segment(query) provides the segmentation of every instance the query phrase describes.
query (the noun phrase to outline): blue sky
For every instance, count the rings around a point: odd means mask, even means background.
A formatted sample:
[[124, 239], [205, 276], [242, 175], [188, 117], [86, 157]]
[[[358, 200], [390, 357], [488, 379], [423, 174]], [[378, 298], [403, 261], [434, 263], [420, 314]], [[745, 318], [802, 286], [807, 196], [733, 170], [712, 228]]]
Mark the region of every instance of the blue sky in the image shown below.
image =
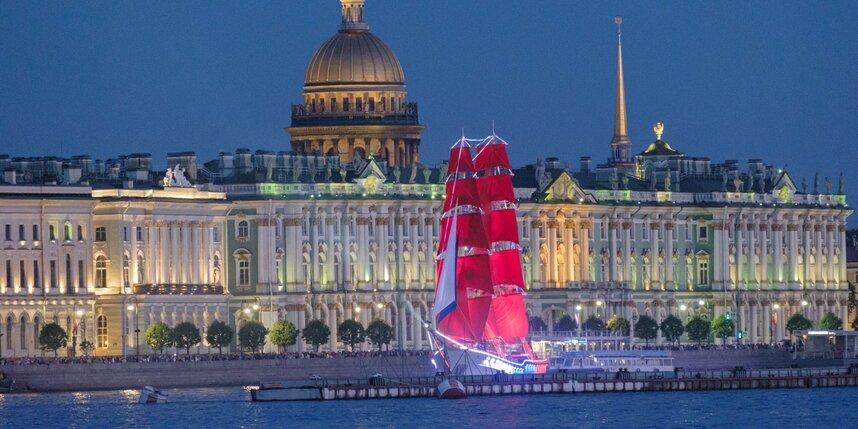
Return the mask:
[[[623, 15], [624, 55], [630, 136], [636, 153], [653, 140], [652, 123], [665, 122], [665, 140], [690, 156], [708, 156], [716, 160], [761, 158], [774, 165], [786, 166], [800, 184], [801, 177], [846, 175], [846, 191], [858, 193], [858, 155], [855, 123], [858, 113], [858, 3], [843, 1], [811, 2], [713, 2], [691, 1], [577, 2], [554, 0], [368, 0], [366, 17], [372, 31], [386, 41], [398, 55], [405, 70], [410, 99], [420, 103], [421, 121], [427, 126], [421, 148], [424, 161], [437, 164], [464, 127], [469, 136], [485, 135], [495, 119], [498, 133], [511, 143], [510, 152], [517, 164], [531, 163], [538, 157], [558, 156], [576, 167], [579, 156], [592, 156], [598, 163], [607, 158], [612, 131], [615, 69], [615, 15]], [[289, 105], [299, 101], [306, 65], [315, 48], [335, 32], [340, 19], [337, 0], [243, 1], [0, 1], [0, 152], [13, 155], [90, 154], [100, 158], [141, 151], [152, 152], [161, 166], [168, 151], [190, 150], [207, 160], [220, 151], [238, 148], [288, 150]]]

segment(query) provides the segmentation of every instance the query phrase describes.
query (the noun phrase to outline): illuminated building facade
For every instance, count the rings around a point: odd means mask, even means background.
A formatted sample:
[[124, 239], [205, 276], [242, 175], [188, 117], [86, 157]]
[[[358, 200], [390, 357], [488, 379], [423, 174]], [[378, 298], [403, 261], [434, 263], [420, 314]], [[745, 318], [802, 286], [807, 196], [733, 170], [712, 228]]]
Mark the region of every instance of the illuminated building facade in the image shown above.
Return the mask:
[[[191, 321], [202, 329], [215, 319], [237, 326], [251, 318], [269, 325], [278, 319], [290, 320], [301, 330], [311, 319], [323, 319], [333, 331], [326, 350], [341, 349], [335, 327], [345, 319], [385, 319], [395, 327], [394, 347], [417, 349], [429, 346], [420, 321], [431, 319], [441, 200], [447, 171], [445, 162], [431, 167], [420, 162], [418, 109], [406, 99], [403, 68], [390, 48], [367, 30], [361, 0], [343, 0], [341, 30], [318, 49], [307, 68], [302, 104], [294, 107], [290, 128], [292, 152], [236, 150], [200, 164], [193, 153], [168, 154], [168, 172], [154, 168], [150, 154], [133, 154], [110, 160], [0, 157], [4, 177], [0, 186], [0, 245], [0, 351], [3, 357], [37, 355], [36, 332], [47, 321], [54, 321], [94, 343], [98, 355], [134, 354], [138, 349], [149, 352], [142, 334], [151, 323]], [[828, 311], [848, 320], [846, 220], [850, 213], [841, 184], [814, 180], [812, 188], [796, 185], [789, 173], [757, 160], [716, 162], [683, 154], [666, 142], [664, 124], [655, 125], [656, 139], [635, 156], [627, 128], [621, 53], [619, 49], [615, 123], [607, 163], [596, 165], [586, 156], [575, 170], [554, 157], [514, 169], [528, 312], [552, 325], [564, 315], [637, 318], [646, 314], [660, 321], [672, 313], [685, 320], [696, 314], [710, 317], [730, 312], [748, 342], [772, 342], [787, 337], [783, 324], [790, 315], [800, 311], [816, 323]], [[307, 349], [301, 340], [294, 350]]]

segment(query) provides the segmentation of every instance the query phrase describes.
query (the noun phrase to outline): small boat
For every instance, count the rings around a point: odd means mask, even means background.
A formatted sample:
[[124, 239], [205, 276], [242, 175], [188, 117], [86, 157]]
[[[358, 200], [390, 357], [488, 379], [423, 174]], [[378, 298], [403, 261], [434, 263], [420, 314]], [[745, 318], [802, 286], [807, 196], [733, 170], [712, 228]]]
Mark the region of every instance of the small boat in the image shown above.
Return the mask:
[[614, 351], [595, 351], [565, 352], [551, 359], [551, 365], [552, 369], [567, 371], [603, 372], [614, 373], [621, 370], [635, 372], [674, 372], [673, 357], [671, 351], [645, 350], [616, 350]]
[[439, 399], [463, 399], [467, 397], [466, 391], [464, 385], [458, 380], [454, 378], [448, 378], [439, 384], [438, 388], [438, 395]]
[[168, 395], [155, 388], [151, 386], [146, 386], [141, 390], [141, 394], [139, 399], [139, 403], [144, 404], [149, 404], [166, 403], [167, 401]]
[[310, 381], [286, 382], [282, 383], [262, 383], [258, 386], [249, 387], [252, 401], [291, 401], [314, 400], [324, 400], [322, 388], [318, 379], [313, 379]]

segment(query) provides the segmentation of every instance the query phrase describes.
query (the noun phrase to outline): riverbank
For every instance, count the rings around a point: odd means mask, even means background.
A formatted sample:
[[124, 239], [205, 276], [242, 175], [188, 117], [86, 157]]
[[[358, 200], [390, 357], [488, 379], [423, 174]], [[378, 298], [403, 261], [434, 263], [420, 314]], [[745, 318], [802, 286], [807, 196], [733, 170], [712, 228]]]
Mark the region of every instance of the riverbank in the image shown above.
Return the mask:
[[[272, 358], [249, 360], [183, 361], [165, 362], [116, 362], [102, 361], [90, 363], [37, 363], [0, 365], [0, 371], [15, 380], [17, 391], [83, 391], [125, 389], [136, 389], [146, 385], [152, 385], [161, 388], [216, 387], [254, 385], [263, 381], [308, 379], [312, 374], [328, 380], [346, 379], [368, 380], [370, 376], [380, 373], [386, 378], [409, 378], [430, 376], [436, 372], [427, 355], [397, 355], [334, 355], [330, 357]], [[748, 349], [692, 350], [674, 351], [674, 365], [678, 368], [701, 371], [730, 369], [737, 366], [753, 369], [788, 368], [792, 363], [789, 352], [779, 349], [757, 350]]]

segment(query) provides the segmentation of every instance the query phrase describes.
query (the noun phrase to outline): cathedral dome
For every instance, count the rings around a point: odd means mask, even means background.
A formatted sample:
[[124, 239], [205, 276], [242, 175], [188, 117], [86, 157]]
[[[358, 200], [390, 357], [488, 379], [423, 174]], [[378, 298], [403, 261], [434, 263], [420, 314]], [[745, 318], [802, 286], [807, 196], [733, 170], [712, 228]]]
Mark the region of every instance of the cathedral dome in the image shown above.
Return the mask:
[[342, 84], [403, 84], [405, 79], [402, 67], [394, 52], [381, 39], [364, 29], [342, 29], [329, 39], [315, 52], [310, 61], [305, 76], [305, 86], [331, 85]]
[[341, 0], [342, 12], [342, 23], [337, 33], [316, 50], [309, 63], [305, 76], [305, 86], [320, 86], [344, 84], [393, 84], [402, 85], [404, 81], [404, 73], [398, 59], [392, 50], [380, 39], [368, 31], [368, 26], [363, 22], [364, 0]]

